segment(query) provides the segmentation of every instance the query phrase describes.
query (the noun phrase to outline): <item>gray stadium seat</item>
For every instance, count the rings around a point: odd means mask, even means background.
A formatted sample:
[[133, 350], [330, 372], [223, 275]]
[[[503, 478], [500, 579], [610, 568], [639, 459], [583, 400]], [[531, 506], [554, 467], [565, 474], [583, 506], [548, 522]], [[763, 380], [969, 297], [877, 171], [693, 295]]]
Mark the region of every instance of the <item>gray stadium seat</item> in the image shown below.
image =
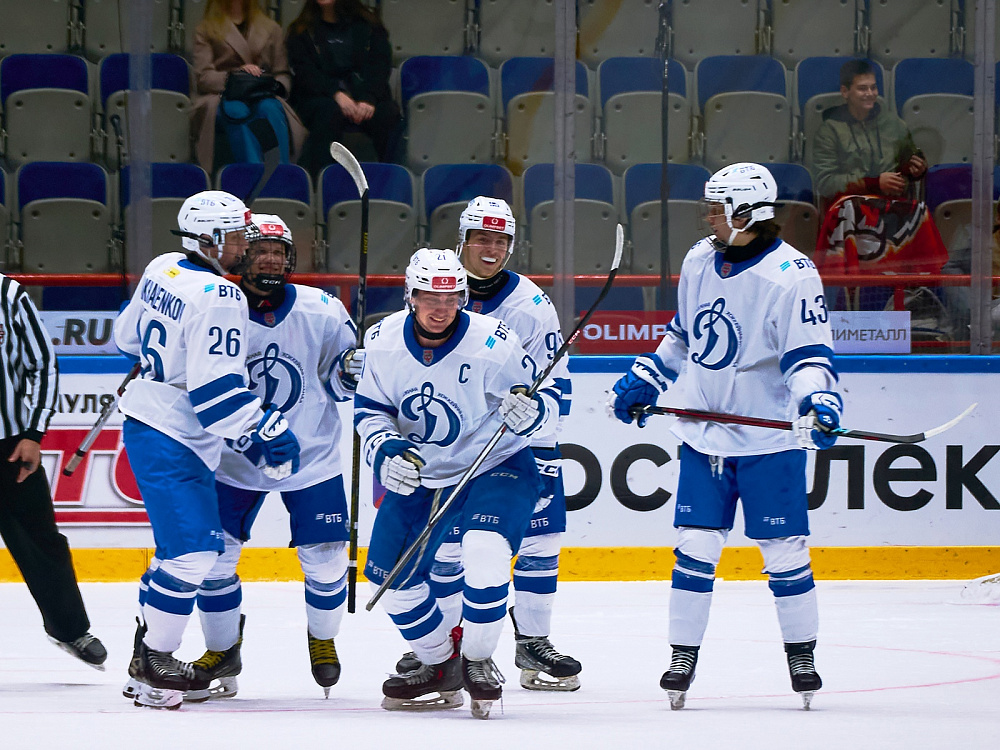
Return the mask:
[[393, 54], [393, 63], [397, 65], [410, 56], [419, 55], [461, 55], [466, 47], [467, 11], [465, 0], [380, 0], [382, 22], [388, 31]]
[[555, 12], [552, 0], [479, 0], [479, 23], [480, 31], [478, 55], [493, 67], [499, 67], [506, 59], [514, 57], [545, 57], [554, 55], [555, 23]]
[[951, 252], [959, 248], [955, 247], [955, 239], [961, 236], [968, 240], [972, 217], [972, 203], [970, 199], [960, 199], [943, 202], [933, 210], [933, 219], [945, 246]]
[[[110, 54], [128, 51], [129, 18], [135, 3], [127, 0], [85, 0], [84, 9], [84, 47], [86, 56], [95, 63]], [[150, 52], [164, 52], [168, 51], [171, 14], [171, 0], [144, 0], [143, 14], [151, 18], [151, 29]]]
[[671, 0], [669, 7], [671, 37], [670, 56], [680, 61], [686, 68], [691, 69], [704, 57], [720, 55], [754, 54], [757, 50], [757, 40], [760, 11], [758, 0]]
[[193, 53], [194, 35], [195, 29], [203, 18], [206, 2], [206, 0], [181, 0], [181, 31], [183, 35], [183, 49], [185, 57], [190, 60]]
[[894, 69], [894, 92], [899, 115], [905, 121], [913, 136], [915, 143], [922, 149], [929, 164], [941, 164], [970, 163], [972, 159], [973, 141], [973, 65], [964, 59], [912, 58], [898, 62]]
[[33, 0], [29, 2], [22, 0], [0, 0], [0, 18], [4, 19], [0, 25], [0, 56], [18, 53], [56, 53], [65, 52], [69, 48], [70, 20], [70, 0]]
[[812, 257], [816, 246], [819, 229], [820, 218], [816, 207], [811, 203], [787, 200], [775, 210], [775, 219], [782, 229], [780, 235], [782, 239], [807, 256]]
[[789, 68], [793, 68], [803, 58], [817, 56], [848, 56], [854, 54], [857, 29], [859, 25], [859, 15], [863, 10], [865, 0], [860, 0], [860, 9], [856, 0], [771, 0], [770, 38], [772, 54]]
[[591, 68], [597, 68], [602, 61], [612, 57], [655, 56], [659, 20], [658, 3], [651, 0], [578, 0], [579, 28], [579, 58]]
[[957, 9], [953, 8], [953, 0], [869, 0], [869, 55], [888, 67], [905, 58], [914, 57], [949, 57], [951, 47], [953, 19], [957, 19]]
[[[208, 175], [196, 164], [152, 163], [150, 167], [150, 192], [152, 239], [152, 253], [153, 257], [166, 253], [180, 250], [179, 239], [170, 232], [177, 228], [177, 215], [184, 201], [193, 194], [209, 188]], [[118, 200], [121, 207], [123, 223], [127, 227], [134, 209], [130, 199], [130, 167], [125, 165], [118, 176]]]

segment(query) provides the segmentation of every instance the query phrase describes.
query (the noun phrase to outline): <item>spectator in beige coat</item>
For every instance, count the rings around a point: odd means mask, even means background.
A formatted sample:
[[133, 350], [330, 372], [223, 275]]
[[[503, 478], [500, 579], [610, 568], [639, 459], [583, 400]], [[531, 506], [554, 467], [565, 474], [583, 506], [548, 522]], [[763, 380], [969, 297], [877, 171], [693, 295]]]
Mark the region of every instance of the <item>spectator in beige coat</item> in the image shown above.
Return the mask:
[[209, 173], [213, 172], [215, 149], [216, 115], [227, 75], [233, 70], [242, 70], [255, 75], [267, 74], [272, 76], [285, 88], [280, 98], [289, 128], [292, 161], [296, 159], [307, 134], [304, 125], [286, 101], [291, 82], [281, 27], [262, 11], [257, 0], [207, 0], [204, 17], [194, 31], [193, 57], [196, 91], [192, 121], [192, 134], [197, 162]]

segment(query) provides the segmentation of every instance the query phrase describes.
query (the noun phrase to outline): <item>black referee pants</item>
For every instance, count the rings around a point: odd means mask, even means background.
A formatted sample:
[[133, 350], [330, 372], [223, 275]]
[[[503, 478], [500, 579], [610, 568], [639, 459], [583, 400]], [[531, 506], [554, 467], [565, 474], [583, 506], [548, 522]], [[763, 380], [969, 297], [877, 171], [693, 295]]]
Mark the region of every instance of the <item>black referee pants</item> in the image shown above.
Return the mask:
[[60, 641], [73, 641], [89, 631], [90, 624], [79, 589], [67, 540], [57, 529], [49, 486], [44, 471], [41, 466], [20, 484], [16, 482], [20, 462], [10, 463], [8, 459], [19, 439], [15, 437], [0, 440], [0, 535], [22, 575], [42, 614], [45, 632]]

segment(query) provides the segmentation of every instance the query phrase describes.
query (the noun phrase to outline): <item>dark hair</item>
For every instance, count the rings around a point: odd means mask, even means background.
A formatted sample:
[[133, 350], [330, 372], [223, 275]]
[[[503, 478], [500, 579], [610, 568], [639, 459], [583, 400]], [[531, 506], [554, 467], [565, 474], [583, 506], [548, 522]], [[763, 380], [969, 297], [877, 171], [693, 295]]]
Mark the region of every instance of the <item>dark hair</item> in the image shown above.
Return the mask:
[[[359, 0], [336, 0], [335, 11], [338, 19], [349, 20], [360, 19], [375, 26], [382, 26], [378, 15], [367, 7]], [[289, 36], [301, 34], [308, 31], [320, 21], [322, 16], [316, 0], [307, 0], [299, 14], [289, 27], [288, 32]]]
[[781, 227], [773, 218], [755, 222], [749, 229], [757, 234], [755, 235], [769, 243], [775, 241], [779, 236], [781, 231]]
[[846, 88], [850, 88], [853, 83], [855, 78], [862, 75], [874, 74], [874, 69], [872, 65], [868, 60], [862, 59], [852, 59], [844, 63], [840, 70], [840, 86]]

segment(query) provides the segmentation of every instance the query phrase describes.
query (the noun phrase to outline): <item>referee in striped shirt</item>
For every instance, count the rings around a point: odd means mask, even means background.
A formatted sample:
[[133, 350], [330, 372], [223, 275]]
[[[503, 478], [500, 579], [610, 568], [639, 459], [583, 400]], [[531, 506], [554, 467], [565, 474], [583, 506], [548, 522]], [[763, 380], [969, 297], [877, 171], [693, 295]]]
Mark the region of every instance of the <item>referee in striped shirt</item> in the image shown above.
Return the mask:
[[18, 567], [42, 615], [44, 628], [53, 643], [93, 667], [103, 671], [107, 653], [100, 641], [89, 633], [90, 624], [79, 589], [67, 540], [57, 529], [49, 487], [44, 470], [40, 466], [40, 443], [57, 405], [58, 393], [57, 361], [48, 335], [29, 296], [16, 281], [0, 274], [0, 536]]

